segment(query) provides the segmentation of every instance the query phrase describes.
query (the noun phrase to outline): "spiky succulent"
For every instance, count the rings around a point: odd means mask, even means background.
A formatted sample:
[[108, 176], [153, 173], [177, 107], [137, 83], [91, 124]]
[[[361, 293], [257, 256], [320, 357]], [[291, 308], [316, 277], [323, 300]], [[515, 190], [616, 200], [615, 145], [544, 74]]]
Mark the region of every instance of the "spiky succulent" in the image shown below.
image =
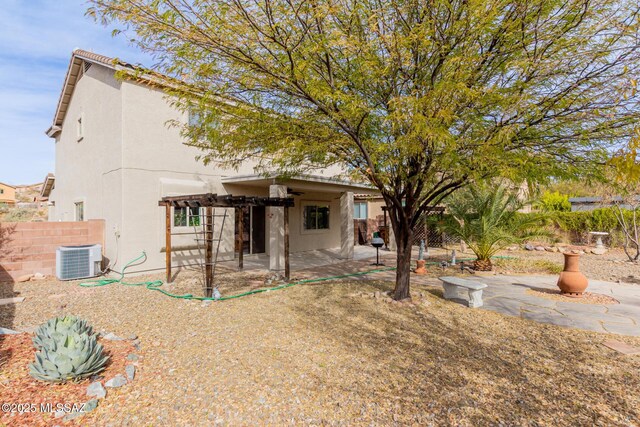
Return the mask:
[[65, 316], [51, 319], [39, 327], [36, 331], [32, 342], [38, 351], [47, 343], [53, 342], [52, 339], [57, 340], [63, 339], [63, 338], [71, 333], [86, 334], [90, 336], [93, 335], [93, 329], [86, 321], [74, 316]]
[[35, 361], [29, 365], [30, 375], [39, 380], [54, 382], [62, 382], [70, 380], [86, 378], [103, 370], [109, 358], [103, 351], [102, 345], [98, 343], [95, 335], [67, 331], [66, 333], [58, 332], [52, 337], [43, 341], [40, 351], [36, 352]]

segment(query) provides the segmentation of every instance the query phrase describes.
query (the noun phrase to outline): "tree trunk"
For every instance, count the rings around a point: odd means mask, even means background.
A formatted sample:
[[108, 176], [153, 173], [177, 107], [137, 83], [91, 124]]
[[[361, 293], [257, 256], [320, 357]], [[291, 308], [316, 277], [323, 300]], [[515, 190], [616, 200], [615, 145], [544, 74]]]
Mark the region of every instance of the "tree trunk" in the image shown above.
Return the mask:
[[397, 226], [394, 229], [397, 248], [397, 259], [396, 282], [395, 288], [393, 292], [393, 299], [399, 301], [410, 297], [410, 275], [411, 259], [412, 239], [413, 235], [412, 231], [409, 227]]
[[492, 261], [489, 259], [478, 259], [474, 261], [474, 267], [473, 267], [475, 271], [492, 271]]

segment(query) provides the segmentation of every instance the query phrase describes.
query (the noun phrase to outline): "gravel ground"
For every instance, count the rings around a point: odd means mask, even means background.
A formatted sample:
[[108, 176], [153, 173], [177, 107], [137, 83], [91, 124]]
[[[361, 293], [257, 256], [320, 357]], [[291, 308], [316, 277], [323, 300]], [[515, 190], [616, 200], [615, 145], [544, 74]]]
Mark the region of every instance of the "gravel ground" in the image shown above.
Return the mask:
[[[440, 291], [432, 288], [414, 288], [414, 295], [421, 291], [426, 304], [389, 303], [367, 295], [392, 289], [392, 283], [365, 281], [301, 285], [224, 302], [204, 303], [170, 298], [144, 288], [115, 285], [81, 289], [76, 283], [51, 280], [0, 286], [3, 296], [25, 296], [26, 301], [15, 306], [0, 306], [0, 326], [17, 329], [31, 327], [59, 314], [76, 314], [89, 320], [97, 330], [106, 330], [121, 336], [137, 333], [142, 343], [140, 368], [135, 382], [112, 392], [101, 405], [78, 422], [83, 425], [450, 425], [462, 426], [495, 425], [640, 425], [640, 356], [622, 356], [601, 345], [604, 340], [613, 338], [640, 347], [640, 339], [565, 329], [482, 310], [473, 310], [442, 300]], [[176, 289], [189, 286], [178, 281]], [[363, 290], [367, 296], [353, 296]]]

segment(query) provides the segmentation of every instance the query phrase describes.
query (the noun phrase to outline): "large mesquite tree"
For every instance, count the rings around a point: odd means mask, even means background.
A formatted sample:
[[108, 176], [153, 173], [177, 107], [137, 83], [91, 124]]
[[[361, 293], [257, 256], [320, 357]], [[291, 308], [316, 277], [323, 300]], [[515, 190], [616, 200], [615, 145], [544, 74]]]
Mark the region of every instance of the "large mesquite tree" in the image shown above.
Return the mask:
[[252, 157], [265, 169], [294, 174], [311, 165], [342, 164], [349, 173], [379, 188], [387, 206], [397, 245], [397, 274], [394, 299], [408, 298], [412, 229], [426, 209], [472, 181], [500, 176], [510, 180], [585, 177], [597, 170], [592, 165], [606, 162], [609, 148], [627, 139], [639, 117], [638, 97], [630, 91], [639, 71], [638, 1], [588, 0], [93, 0], [88, 13], [119, 29], [159, 60], [155, 70], [175, 78], [170, 94], [178, 106], [200, 111], [201, 123], [183, 126], [190, 143], [203, 149], [203, 161], [222, 161], [233, 164]]

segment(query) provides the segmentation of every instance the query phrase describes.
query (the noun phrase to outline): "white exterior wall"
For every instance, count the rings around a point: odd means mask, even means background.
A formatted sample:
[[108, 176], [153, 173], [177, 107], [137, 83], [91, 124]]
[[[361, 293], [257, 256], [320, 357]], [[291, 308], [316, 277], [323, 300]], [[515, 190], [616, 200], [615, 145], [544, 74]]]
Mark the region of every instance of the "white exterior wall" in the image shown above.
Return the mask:
[[[109, 232], [110, 224], [121, 224], [122, 204], [120, 196], [122, 188], [122, 176], [120, 172], [122, 139], [121, 135], [122, 123], [122, 113], [120, 91], [121, 83], [115, 79], [113, 72], [104, 67], [93, 65], [78, 81], [60, 133], [56, 138], [56, 184], [49, 199], [56, 204], [50, 211], [49, 221], [75, 221], [75, 202], [84, 201], [84, 219], [105, 219], [107, 226], [105, 238], [105, 256], [111, 260], [115, 257], [115, 236]], [[82, 115], [83, 122], [83, 138], [78, 142], [77, 127], [77, 119]]]

